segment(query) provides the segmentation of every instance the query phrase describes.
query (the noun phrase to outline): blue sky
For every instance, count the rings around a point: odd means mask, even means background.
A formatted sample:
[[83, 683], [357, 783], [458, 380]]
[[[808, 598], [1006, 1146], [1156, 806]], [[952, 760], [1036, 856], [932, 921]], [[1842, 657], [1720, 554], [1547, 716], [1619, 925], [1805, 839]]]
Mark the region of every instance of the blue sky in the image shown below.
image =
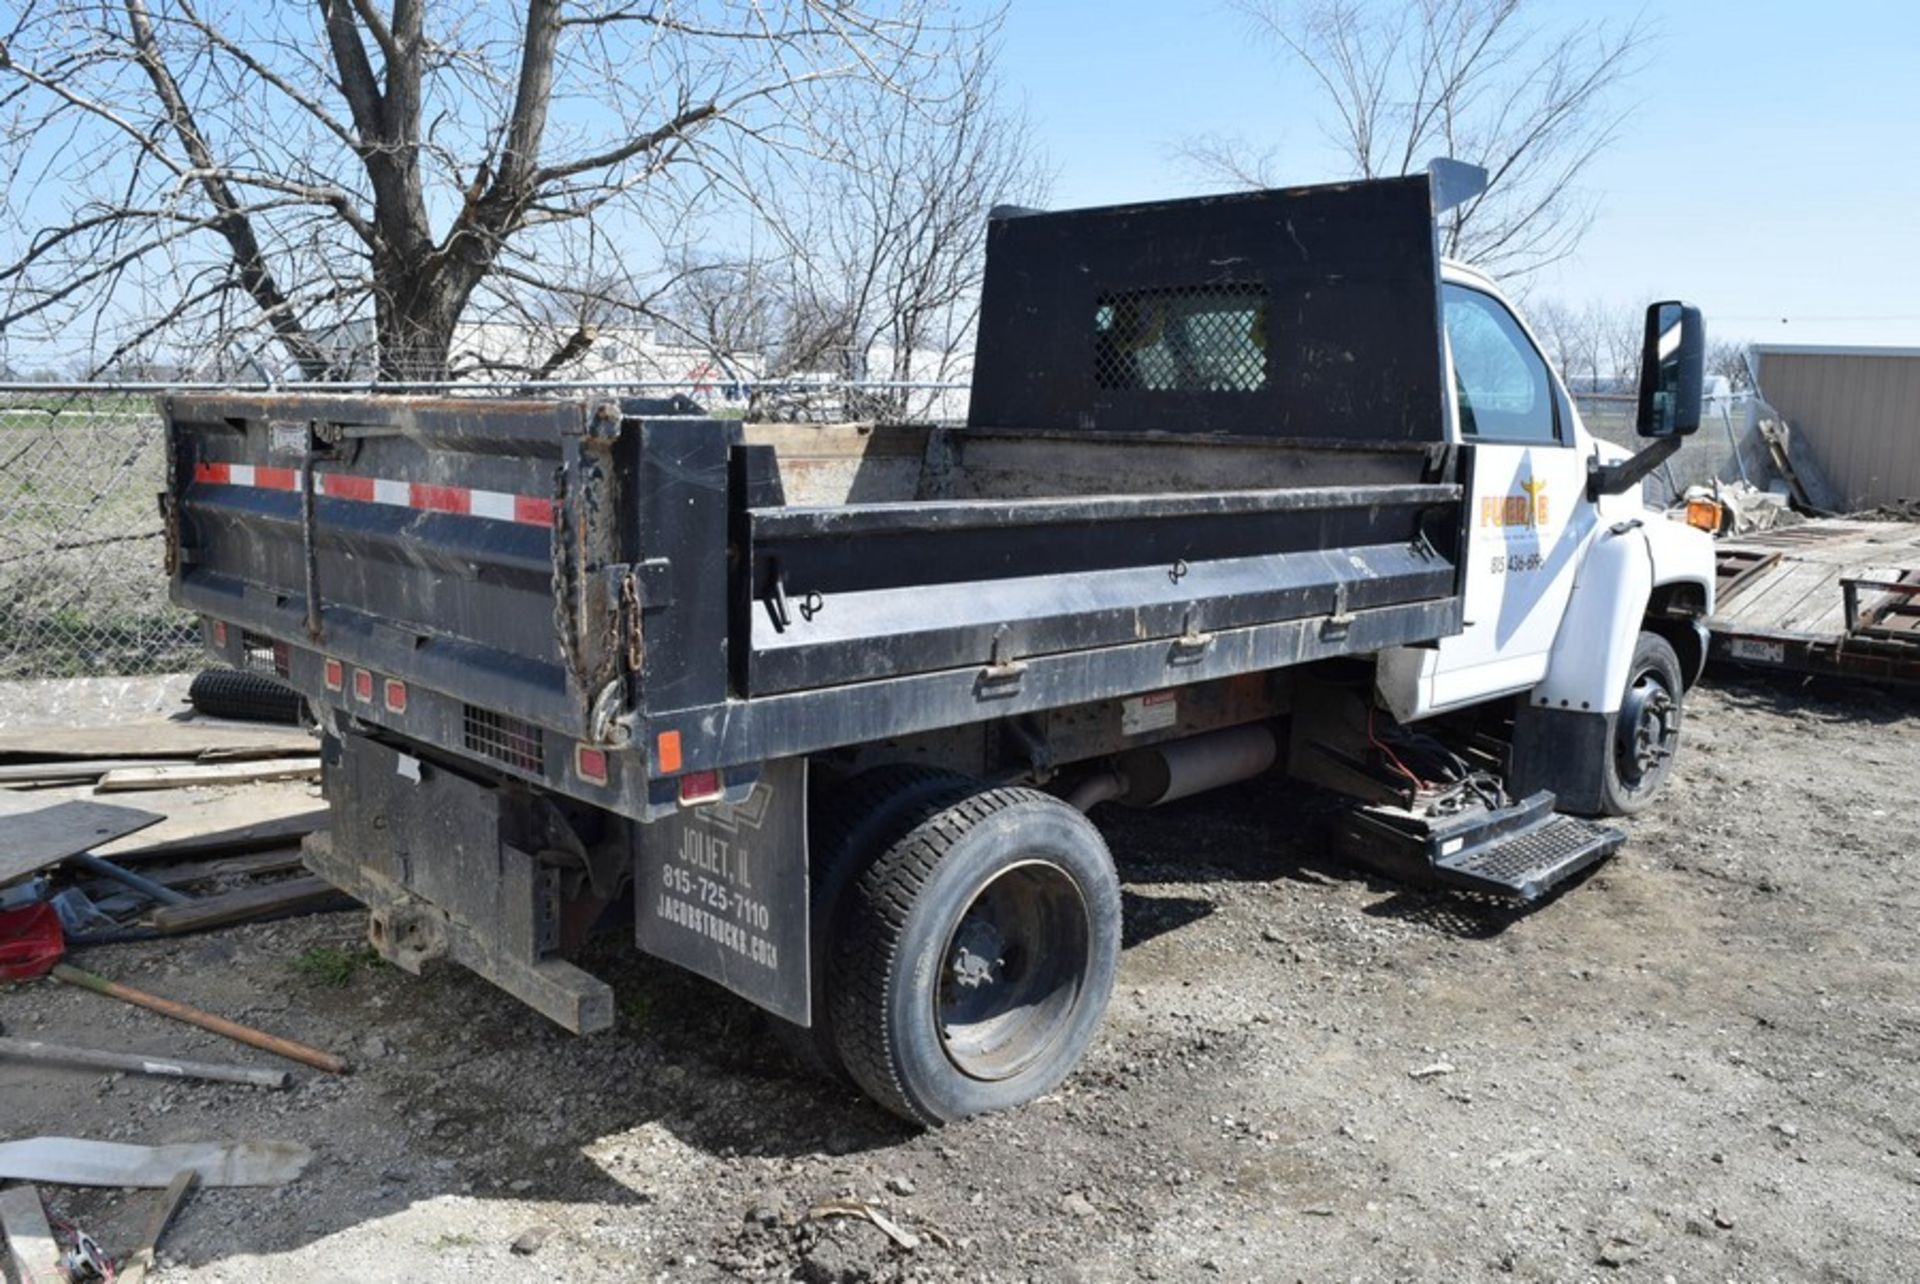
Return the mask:
[[[1703, 305], [1716, 336], [1787, 342], [1920, 344], [1920, 5], [1879, 1], [1691, 0], [1650, 9], [1657, 31], [1643, 71], [1616, 100], [1627, 114], [1616, 142], [1582, 181], [1599, 200], [1597, 219], [1574, 256], [1538, 275], [1529, 288], [1579, 303], [1593, 297], [1621, 307], [1676, 294]], [[1171, 151], [1182, 137], [1197, 133], [1238, 133], [1277, 144], [1289, 179], [1310, 182], [1345, 177], [1321, 130], [1322, 105], [1305, 73], [1258, 44], [1224, 4], [1159, 0], [1013, 0], [1000, 63], [1009, 89], [1025, 106], [1057, 176], [1051, 204], [1062, 207], [1199, 191], [1204, 187]], [[1639, 14], [1643, 6], [1540, 2], [1541, 17]]]

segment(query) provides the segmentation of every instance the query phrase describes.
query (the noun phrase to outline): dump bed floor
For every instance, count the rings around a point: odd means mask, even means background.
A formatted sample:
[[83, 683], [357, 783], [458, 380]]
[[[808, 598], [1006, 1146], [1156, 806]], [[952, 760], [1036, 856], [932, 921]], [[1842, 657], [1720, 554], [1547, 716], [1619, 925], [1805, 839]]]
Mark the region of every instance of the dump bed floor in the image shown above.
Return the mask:
[[[1717, 547], [1718, 585], [1716, 611], [1709, 621], [1714, 658], [1749, 666], [1920, 682], [1920, 523], [1825, 519], [1721, 541]], [[1874, 585], [1914, 583], [1913, 594]], [[1847, 582], [1855, 582], [1855, 610], [1849, 615]]]

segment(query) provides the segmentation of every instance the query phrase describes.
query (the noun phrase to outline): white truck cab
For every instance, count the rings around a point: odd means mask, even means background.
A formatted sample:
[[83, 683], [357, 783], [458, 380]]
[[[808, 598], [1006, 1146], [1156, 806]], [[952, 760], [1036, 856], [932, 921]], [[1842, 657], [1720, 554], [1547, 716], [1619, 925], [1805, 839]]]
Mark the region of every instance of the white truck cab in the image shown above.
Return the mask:
[[[1383, 705], [1403, 723], [1513, 695], [1523, 699], [1515, 758], [1546, 757], [1531, 773], [1570, 810], [1618, 813], [1650, 799], [1673, 756], [1683, 689], [1696, 679], [1706, 651], [1697, 625], [1712, 609], [1714, 558], [1710, 536], [1645, 505], [1639, 481], [1601, 488], [1601, 469], [1622, 466], [1629, 452], [1590, 436], [1561, 379], [1520, 315], [1489, 276], [1450, 260], [1442, 269], [1442, 309], [1452, 397], [1449, 440], [1467, 451], [1470, 482], [1463, 630], [1429, 647], [1397, 648], [1380, 654], [1376, 690]], [[1656, 646], [1641, 647], [1643, 632], [1664, 641], [1678, 665], [1677, 679]], [[1542, 754], [1541, 737], [1559, 740], [1559, 752]], [[1644, 765], [1608, 761], [1624, 754]]]

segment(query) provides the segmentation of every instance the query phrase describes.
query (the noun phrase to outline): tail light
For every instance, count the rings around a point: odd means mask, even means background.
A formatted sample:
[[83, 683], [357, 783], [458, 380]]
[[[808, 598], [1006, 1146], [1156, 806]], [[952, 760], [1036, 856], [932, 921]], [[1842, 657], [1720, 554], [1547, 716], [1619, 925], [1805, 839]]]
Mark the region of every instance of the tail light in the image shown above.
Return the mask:
[[716, 770], [703, 770], [686, 773], [678, 779], [678, 799], [683, 806], [712, 801], [724, 795], [724, 787], [720, 772]]

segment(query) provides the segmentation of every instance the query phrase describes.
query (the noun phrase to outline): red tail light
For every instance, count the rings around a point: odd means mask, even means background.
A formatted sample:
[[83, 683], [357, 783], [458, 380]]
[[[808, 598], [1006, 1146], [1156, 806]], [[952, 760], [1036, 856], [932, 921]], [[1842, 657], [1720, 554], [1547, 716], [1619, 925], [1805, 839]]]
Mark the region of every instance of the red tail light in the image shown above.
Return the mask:
[[707, 802], [720, 798], [725, 792], [720, 772], [716, 770], [703, 770], [686, 773], [678, 779], [678, 793], [680, 804], [685, 805]]
[[605, 785], [609, 778], [609, 765], [606, 751], [584, 745], [577, 745], [575, 752], [576, 773], [583, 780], [596, 785]]
[[369, 671], [362, 669], [356, 669], [353, 678], [354, 697], [362, 701], [371, 702], [374, 694], [374, 683], [373, 676]]
[[338, 692], [343, 690], [344, 684], [344, 667], [340, 659], [326, 658], [323, 665], [323, 677], [325, 688], [330, 691]]
[[387, 711], [397, 714], [405, 713], [407, 706], [407, 689], [403, 681], [390, 678], [384, 682], [384, 703]]

